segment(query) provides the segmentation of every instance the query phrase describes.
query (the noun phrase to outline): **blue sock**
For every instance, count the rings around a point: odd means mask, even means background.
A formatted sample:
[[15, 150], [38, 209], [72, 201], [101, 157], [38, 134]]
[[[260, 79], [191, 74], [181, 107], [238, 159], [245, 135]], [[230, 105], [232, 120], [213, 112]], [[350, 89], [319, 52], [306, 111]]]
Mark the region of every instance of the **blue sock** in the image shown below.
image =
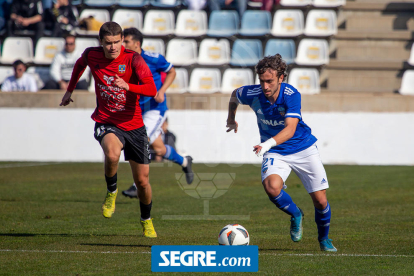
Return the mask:
[[318, 231], [318, 240], [320, 241], [326, 239], [328, 239], [329, 230], [330, 226], [331, 212], [329, 202], [324, 210], [320, 210], [315, 208], [315, 221], [317, 225]]
[[164, 155], [164, 159], [165, 158], [176, 163], [180, 165], [182, 165], [184, 161], [184, 157], [183, 157], [177, 153], [175, 149], [168, 145], [165, 145], [166, 149], [166, 154]]
[[292, 200], [289, 194], [288, 194], [282, 190], [278, 196], [274, 198], [270, 197], [269, 198], [279, 209], [288, 214], [294, 217], [297, 217], [301, 215], [300, 211], [296, 205]]

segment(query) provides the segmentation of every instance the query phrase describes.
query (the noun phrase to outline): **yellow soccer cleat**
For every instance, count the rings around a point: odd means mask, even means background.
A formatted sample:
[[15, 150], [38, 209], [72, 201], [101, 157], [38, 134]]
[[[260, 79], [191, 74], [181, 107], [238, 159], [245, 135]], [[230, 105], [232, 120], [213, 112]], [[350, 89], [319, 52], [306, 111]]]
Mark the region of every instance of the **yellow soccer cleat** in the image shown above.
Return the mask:
[[106, 218], [111, 218], [113, 213], [115, 212], [115, 202], [118, 191], [117, 189], [114, 193], [107, 191], [107, 196], [106, 194], [105, 200], [102, 206], [103, 216]]
[[143, 229], [143, 236], [146, 237], [151, 238], [155, 238], [157, 237], [157, 233], [156, 233], [152, 222], [152, 218], [148, 220], [141, 220], [140, 222]]

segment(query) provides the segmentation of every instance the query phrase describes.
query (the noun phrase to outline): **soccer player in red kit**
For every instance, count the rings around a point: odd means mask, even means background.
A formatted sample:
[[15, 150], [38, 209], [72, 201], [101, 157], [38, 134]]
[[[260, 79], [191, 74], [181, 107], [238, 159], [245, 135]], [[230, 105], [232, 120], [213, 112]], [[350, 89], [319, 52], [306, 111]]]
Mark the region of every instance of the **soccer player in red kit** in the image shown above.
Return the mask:
[[95, 122], [95, 139], [101, 144], [105, 157], [105, 177], [108, 191], [102, 209], [104, 218], [110, 218], [115, 211], [115, 202], [118, 191], [117, 186], [117, 170], [121, 151], [124, 150], [125, 160], [129, 161], [134, 180], [137, 185], [141, 212], [141, 222], [144, 236], [153, 238], [157, 237], [150, 214], [152, 203], [152, 191], [149, 182], [149, 143], [139, 104], [140, 95], [154, 97], [157, 92], [150, 70], [141, 56], [137, 53], [126, 49], [122, 46], [124, 37], [122, 29], [116, 22], [107, 22], [100, 28], [99, 37], [102, 47], [95, 47], [87, 48], [82, 55], [76, 62], [69, 85], [60, 105], [65, 106], [74, 101], [70, 98], [74, 89], [85, 68], [89, 66], [95, 80], [95, 88], [97, 100], [97, 106], [91, 117]]

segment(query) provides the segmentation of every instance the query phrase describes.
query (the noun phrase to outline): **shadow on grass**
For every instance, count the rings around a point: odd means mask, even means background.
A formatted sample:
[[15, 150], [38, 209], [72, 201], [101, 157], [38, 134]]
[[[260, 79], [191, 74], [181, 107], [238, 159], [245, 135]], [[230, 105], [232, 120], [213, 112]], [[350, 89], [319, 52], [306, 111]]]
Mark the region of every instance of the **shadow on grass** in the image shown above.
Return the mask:
[[143, 236], [141, 235], [125, 235], [105, 234], [49, 234], [39, 233], [35, 234], [29, 233], [0, 233], [0, 238], [1, 236], [16, 237], [35, 237], [46, 236], [44, 237], [51, 236], [70, 237], [139, 237]]
[[140, 247], [151, 248], [151, 245], [146, 245], [130, 244], [126, 245], [122, 244], [105, 244], [89, 243], [82, 243], [79, 245], [96, 246], [100, 246], [105, 247], [109, 246], [116, 247]]

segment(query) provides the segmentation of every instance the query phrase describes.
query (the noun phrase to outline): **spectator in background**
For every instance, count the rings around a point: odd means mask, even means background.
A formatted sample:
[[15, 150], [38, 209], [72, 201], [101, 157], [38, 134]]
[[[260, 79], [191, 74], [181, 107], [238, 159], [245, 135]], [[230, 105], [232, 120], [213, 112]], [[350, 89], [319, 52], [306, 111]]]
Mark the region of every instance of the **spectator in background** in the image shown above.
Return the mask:
[[52, 8], [52, 7], [54, 0], [53, 1], [51, 0], [42, 0], [43, 7], [45, 10], [51, 8]]
[[26, 73], [27, 66], [20, 60], [16, 60], [13, 64], [14, 71], [14, 75], [7, 77], [2, 86], [1, 89], [4, 92], [22, 91], [29, 92], [37, 92], [38, 89], [35, 78], [31, 75]]
[[207, 0], [185, 0], [185, 2], [188, 6], [189, 10], [193, 10], [198, 11], [203, 9], [206, 5]]
[[44, 18], [45, 24], [45, 28], [52, 31], [52, 37], [61, 37], [65, 34], [70, 32], [75, 28], [77, 24], [77, 20], [75, 15], [73, 11], [73, 8], [69, 1], [70, 0], [57, 0], [53, 7], [49, 9], [45, 10], [45, 14]]
[[241, 18], [246, 9], [247, 5], [247, 0], [210, 0], [209, 2], [208, 0], [210, 10], [212, 11], [217, 10], [222, 10], [220, 9], [224, 7], [227, 8], [236, 8], [238, 11], [240, 18]]
[[41, 0], [13, 0], [11, 7], [11, 12], [10, 19], [7, 23], [8, 36], [14, 36], [15, 31], [22, 30], [31, 30], [35, 31], [34, 47], [38, 40], [43, 36], [44, 24], [42, 20], [43, 18], [43, 6]]
[[[56, 54], [54, 58], [50, 67], [50, 72], [51, 78], [45, 85], [44, 89], [60, 89], [66, 91], [76, 62], [81, 56], [81, 51], [76, 51], [75, 36], [71, 35], [67, 35], [65, 38], [65, 49], [61, 52]], [[87, 79], [89, 75], [89, 68], [87, 68], [84, 73], [79, 80], [75, 88], [78, 89], [87, 90], [88, 86]]]
[[257, 0], [254, 2], [259, 2], [261, 1], [262, 3], [262, 5], [261, 10], [265, 10], [271, 12], [274, 4], [275, 6], [279, 4], [280, 2], [280, 0], [262, 0], [258, 1]]
[[0, 0], [0, 30], [1, 30], [5, 27], [6, 23], [9, 18], [10, 10], [10, 5], [11, 1], [9, 0]]

